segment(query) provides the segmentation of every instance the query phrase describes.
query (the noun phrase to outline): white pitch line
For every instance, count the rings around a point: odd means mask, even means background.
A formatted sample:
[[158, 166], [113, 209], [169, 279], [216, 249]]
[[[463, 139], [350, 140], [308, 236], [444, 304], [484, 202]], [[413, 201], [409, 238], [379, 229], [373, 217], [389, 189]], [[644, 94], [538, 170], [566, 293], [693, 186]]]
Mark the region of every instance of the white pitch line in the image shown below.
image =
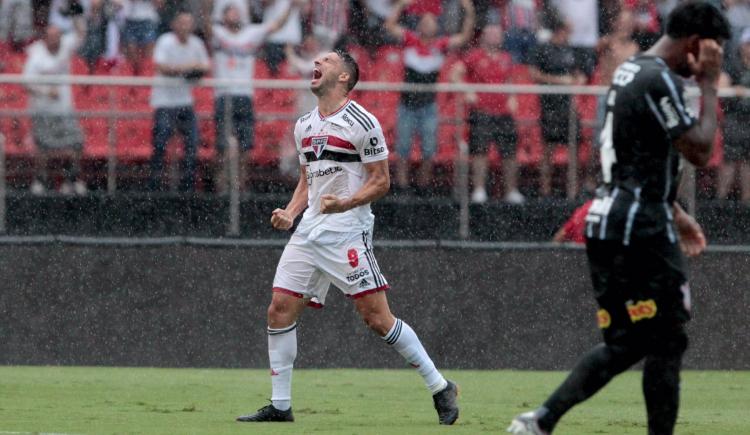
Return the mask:
[[0, 431], [0, 435], [81, 435], [79, 434], [60, 433], [56, 432], [42, 432], [20, 431]]

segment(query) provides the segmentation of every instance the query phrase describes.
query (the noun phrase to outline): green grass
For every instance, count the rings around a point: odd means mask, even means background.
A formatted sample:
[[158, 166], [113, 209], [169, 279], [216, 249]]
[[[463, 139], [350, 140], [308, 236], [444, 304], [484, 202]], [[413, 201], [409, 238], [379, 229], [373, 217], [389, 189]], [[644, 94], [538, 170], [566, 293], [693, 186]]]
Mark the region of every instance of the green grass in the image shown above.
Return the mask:
[[[296, 422], [292, 424], [242, 424], [233, 422], [235, 416], [255, 410], [266, 403], [270, 388], [267, 370], [225, 370], [68, 367], [0, 367], [0, 431], [99, 434], [463, 434], [500, 433], [514, 415], [540, 403], [565, 375], [560, 372], [473, 371], [449, 371], [445, 373], [461, 385], [461, 417], [455, 427], [438, 427], [430, 398], [417, 374], [409, 370], [298, 370], [294, 374], [294, 407]], [[685, 372], [683, 378], [683, 398], [677, 433], [682, 435], [699, 434], [750, 434], [750, 372]], [[602, 392], [566, 416], [555, 435], [616, 434], [645, 434], [645, 417], [640, 390], [640, 373], [630, 372], [619, 377]]]

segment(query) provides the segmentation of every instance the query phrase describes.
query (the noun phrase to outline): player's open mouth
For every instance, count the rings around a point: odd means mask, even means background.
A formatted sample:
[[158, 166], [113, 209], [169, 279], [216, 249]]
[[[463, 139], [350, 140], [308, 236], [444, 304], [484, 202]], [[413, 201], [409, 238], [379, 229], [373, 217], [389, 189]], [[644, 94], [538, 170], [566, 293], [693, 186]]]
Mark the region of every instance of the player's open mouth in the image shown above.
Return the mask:
[[313, 80], [316, 80], [321, 78], [322, 76], [322, 72], [318, 69], [317, 68], [313, 70]]

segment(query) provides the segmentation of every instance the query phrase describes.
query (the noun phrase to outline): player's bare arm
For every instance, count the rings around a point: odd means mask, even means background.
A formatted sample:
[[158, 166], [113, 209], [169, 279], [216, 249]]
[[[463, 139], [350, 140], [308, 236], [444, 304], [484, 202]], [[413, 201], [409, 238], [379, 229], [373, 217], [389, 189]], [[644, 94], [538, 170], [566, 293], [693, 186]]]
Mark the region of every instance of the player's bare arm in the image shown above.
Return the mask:
[[390, 190], [390, 178], [387, 159], [375, 162], [364, 164], [366, 170], [368, 174], [368, 181], [350, 198], [338, 198], [337, 196], [329, 194], [321, 196], [321, 212], [325, 214], [339, 213], [344, 212], [356, 207], [370, 203], [384, 196]]
[[675, 147], [682, 153], [685, 158], [693, 164], [700, 167], [705, 166], [711, 158], [716, 132], [718, 126], [717, 111], [718, 99], [717, 94], [723, 56], [723, 49], [717, 41], [709, 39], [699, 40], [700, 48], [699, 55], [697, 60], [689, 54], [689, 63], [702, 92], [703, 100], [703, 112], [698, 123], [692, 128], [679, 137], [674, 143]]
[[308, 187], [306, 169], [306, 165], [300, 165], [300, 175], [299, 180], [292, 197], [290, 201], [284, 209], [277, 208], [272, 212], [271, 223], [274, 228], [280, 230], [289, 230], [292, 226], [295, 219], [307, 207]]
[[688, 214], [677, 202], [673, 206], [674, 221], [676, 229], [680, 235], [680, 247], [684, 254], [689, 257], [694, 257], [702, 253], [706, 249], [707, 241], [701, 227], [692, 215]]
[[463, 9], [464, 15], [461, 32], [450, 36], [448, 44], [449, 48], [456, 48], [462, 46], [468, 42], [473, 33], [475, 21], [475, 9], [472, 0], [461, 0], [461, 5]]

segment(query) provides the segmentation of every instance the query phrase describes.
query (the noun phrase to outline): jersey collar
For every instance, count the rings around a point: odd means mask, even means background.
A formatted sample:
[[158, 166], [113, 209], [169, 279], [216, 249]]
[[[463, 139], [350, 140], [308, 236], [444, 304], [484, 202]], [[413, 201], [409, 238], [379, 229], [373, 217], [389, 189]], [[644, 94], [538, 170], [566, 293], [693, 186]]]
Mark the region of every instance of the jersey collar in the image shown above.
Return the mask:
[[340, 108], [330, 114], [326, 116], [323, 115], [318, 108], [317, 111], [320, 120], [324, 120], [332, 118], [346, 108], [351, 101], [351, 99], [347, 98]]

